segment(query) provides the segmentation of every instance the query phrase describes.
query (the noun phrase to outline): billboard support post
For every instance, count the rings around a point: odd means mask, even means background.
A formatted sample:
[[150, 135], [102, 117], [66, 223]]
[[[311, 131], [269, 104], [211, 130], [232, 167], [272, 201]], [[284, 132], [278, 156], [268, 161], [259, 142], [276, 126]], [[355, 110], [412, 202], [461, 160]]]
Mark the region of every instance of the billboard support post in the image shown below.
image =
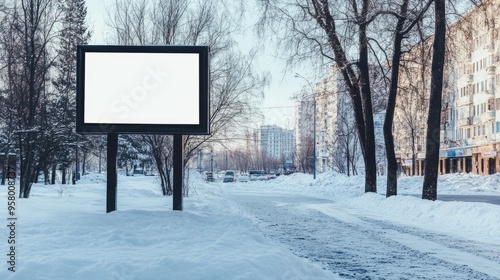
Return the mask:
[[173, 151], [173, 210], [177, 210], [182, 211], [183, 206], [182, 201], [183, 203], [183, 184], [184, 150], [184, 144], [182, 139], [182, 135], [178, 134], [174, 134]]
[[116, 210], [117, 200], [117, 162], [118, 140], [118, 134], [114, 133], [108, 133], [107, 136], [107, 187], [106, 208], [106, 212], [109, 213]]

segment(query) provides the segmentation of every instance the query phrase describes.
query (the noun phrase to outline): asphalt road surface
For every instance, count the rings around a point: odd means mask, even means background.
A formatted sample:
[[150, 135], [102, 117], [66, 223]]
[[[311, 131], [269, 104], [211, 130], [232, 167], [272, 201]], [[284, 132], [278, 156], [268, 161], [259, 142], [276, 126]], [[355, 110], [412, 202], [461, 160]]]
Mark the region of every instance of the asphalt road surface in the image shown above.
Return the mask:
[[[237, 204], [244, 212], [253, 217], [266, 236], [287, 248], [300, 257], [306, 258], [335, 273], [346, 279], [500, 279], [500, 244], [489, 243], [487, 239], [483, 241], [468, 240], [454, 235], [435, 232], [414, 226], [403, 226], [381, 217], [374, 217], [355, 209], [348, 209], [328, 200], [298, 195], [266, 194], [248, 193], [244, 191], [227, 192], [229, 199]], [[477, 196], [470, 199], [479, 199]]]

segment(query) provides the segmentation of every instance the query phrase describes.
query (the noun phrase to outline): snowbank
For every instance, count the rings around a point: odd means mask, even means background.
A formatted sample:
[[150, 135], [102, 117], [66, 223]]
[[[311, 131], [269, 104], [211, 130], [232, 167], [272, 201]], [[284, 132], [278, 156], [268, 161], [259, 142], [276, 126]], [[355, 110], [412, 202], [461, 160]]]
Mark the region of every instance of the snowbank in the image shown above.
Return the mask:
[[[251, 221], [240, 216], [236, 209], [226, 202], [218, 190], [201, 182], [195, 185], [192, 196], [184, 200], [185, 211], [172, 211], [172, 198], [163, 198], [155, 177], [119, 177], [118, 211], [109, 214], [105, 214], [105, 175], [87, 175], [76, 185], [34, 186], [29, 200], [18, 200], [16, 254], [16, 273], [7, 270], [5, 252], [8, 247], [6, 240], [7, 233], [4, 226], [0, 239], [5, 241], [0, 247], [3, 257], [0, 279], [283, 279], [298, 278], [331, 279], [336, 277], [309, 261], [296, 256], [265, 238]], [[7, 197], [2, 193], [1, 199], [5, 202]], [[7, 217], [3, 209], [2, 216]]]
[[[229, 183], [206, 183], [196, 174], [191, 175], [190, 197], [184, 199], [184, 212], [172, 211], [172, 199], [161, 196], [158, 178], [141, 176], [135, 177], [119, 176], [118, 191], [118, 211], [105, 214], [105, 175], [85, 175], [77, 185], [34, 185], [30, 200], [17, 200], [16, 255], [16, 273], [7, 271], [6, 257], [8, 228], [4, 226], [0, 233], [0, 251], [4, 259], [0, 272], [0, 279], [335, 279], [339, 277], [326, 271], [310, 261], [293, 255], [290, 251], [268, 239], [262, 229], [233, 202], [226, 195], [231, 191], [242, 191], [256, 194], [279, 193], [290, 196], [312, 196], [327, 199], [339, 209], [366, 214], [366, 218], [389, 221], [408, 227], [421, 227], [438, 232], [461, 235], [467, 238], [487, 239], [500, 245], [500, 206], [482, 203], [426, 201], [415, 197], [401, 195], [387, 199], [383, 194], [364, 194], [364, 176], [349, 176], [320, 173], [315, 181], [311, 175], [294, 174], [263, 182]], [[456, 174], [439, 177], [438, 193], [463, 194], [500, 194], [500, 175], [486, 177], [467, 174]], [[399, 194], [421, 194], [422, 177], [404, 177], [399, 179]], [[1, 192], [0, 199], [5, 203], [0, 213], [6, 219], [6, 192]], [[385, 189], [385, 178], [378, 178], [378, 189]], [[327, 211], [328, 204], [323, 205], [317, 209]]]

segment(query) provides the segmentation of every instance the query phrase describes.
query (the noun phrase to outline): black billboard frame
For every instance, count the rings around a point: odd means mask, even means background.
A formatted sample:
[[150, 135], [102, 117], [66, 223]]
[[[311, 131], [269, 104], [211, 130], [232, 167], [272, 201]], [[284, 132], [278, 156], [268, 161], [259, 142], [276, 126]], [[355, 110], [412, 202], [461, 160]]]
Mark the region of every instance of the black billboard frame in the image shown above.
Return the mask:
[[[80, 134], [104, 134], [108, 133], [129, 134], [164, 134], [206, 135], [210, 134], [210, 126], [209, 121], [210, 109], [209, 86], [209, 46], [184, 46], [170, 45], [148, 46], [131, 46], [109, 45], [78, 45], [77, 50], [77, 86], [76, 103], [77, 107], [76, 122], [76, 132]], [[195, 53], [199, 55], [199, 125], [187, 124], [132, 124], [104, 123], [84, 123], [85, 99], [85, 54], [93, 52], [98, 53], [163, 53], [176, 54]]]
[[[129, 46], [107, 45], [78, 45], [77, 50], [77, 63], [76, 128], [77, 134], [107, 134], [107, 183], [106, 212], [109, 213], [117, 210], [117, 168], [118, 134], [150, 134], [173, 135], [173, 202], [173, 210], [183, 211], [182, 195], [184, 160], [184, 150], [183, 135], [206, 135], [210, 133], [209, 62], [209, 46], [174, 46], [170, 45], [154, 46]], [[185, 124], [125, 124], [103, 123], [84, 123], [85, 89], [85, 56], [87, 52], [113, 53], [197, 53], [199, 57], [199, 125]]]

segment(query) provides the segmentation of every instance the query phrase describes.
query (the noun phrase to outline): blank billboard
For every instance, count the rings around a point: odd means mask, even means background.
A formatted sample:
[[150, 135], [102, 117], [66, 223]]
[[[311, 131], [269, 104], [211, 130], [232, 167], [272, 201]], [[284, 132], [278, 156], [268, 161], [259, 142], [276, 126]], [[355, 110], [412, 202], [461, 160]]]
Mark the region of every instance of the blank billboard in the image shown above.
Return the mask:
[[92, 46], [78, 46], [77, 103], [77, 131], [81, 133], [144, 133], [179, 134], [209, 134], [208, 51], [208, 47], [192, 46]]

